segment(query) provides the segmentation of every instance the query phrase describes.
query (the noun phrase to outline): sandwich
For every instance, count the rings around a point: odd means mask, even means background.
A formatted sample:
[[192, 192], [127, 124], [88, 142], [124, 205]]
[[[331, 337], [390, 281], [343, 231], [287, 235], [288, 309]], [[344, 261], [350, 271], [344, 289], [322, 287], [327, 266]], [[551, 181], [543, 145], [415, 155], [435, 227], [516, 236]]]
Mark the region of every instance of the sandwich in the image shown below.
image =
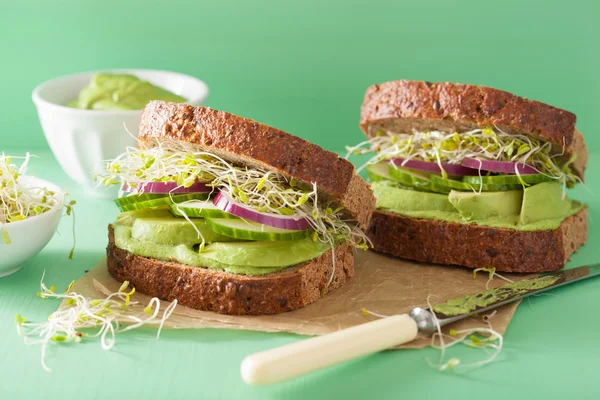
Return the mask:
[[104, 185], [121, 185], [119, 197], [115, 201], [122, 212], [109, 227], [107, 262], [109, 273], [118, 281], [128, 281], [140, 292], [197, 309], [236, 315], [276, 314], [304, 307], [343, 285], [353, 276], [353, 249], [368, 247], [364, 231], [368, 226], [375, 201], [369, 186], [357, 173], [350, 162], [309, 142], [258, 122], [209, 108], [153, 100], [143, 109], [138, 137], [139, 148], [128, 148], [125, 153], [106, 164], [99, 177]]
[[588, 215], [586, 205], [567, 197], [568, 189], [583, 181], [588, 155], [583, 135], [575, 127], [576, 117], [573, 113], [492, 88], [461, 84], [400, 80], [372, 86], [367, 89], [361, 109], [360, 127], [369, 140], [348, 149], [348, 155], [369, 153], [371, 157], [364, 166], [377, 201], [368, 234], [375, 251], [420, 262], [455, 265], [473, 268], [488, 268], [508, 272], [539, 272], [559, 269], [587, 239]]

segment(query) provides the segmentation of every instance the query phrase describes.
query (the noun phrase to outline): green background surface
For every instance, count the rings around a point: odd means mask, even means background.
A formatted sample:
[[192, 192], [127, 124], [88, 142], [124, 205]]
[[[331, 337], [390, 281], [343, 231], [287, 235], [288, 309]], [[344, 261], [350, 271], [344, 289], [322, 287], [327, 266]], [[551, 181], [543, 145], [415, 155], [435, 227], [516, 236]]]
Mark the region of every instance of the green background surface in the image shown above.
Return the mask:
[[[593, 133], [597, 120], [600, 59], [597, 49], [599, 5], [591, 1], [462, 1], [385, 2], [321, 1], [120, 1], [85, 2], [76, 0], [3, 2], [0, 12], [0, 149], [15, 153], [33, 150], [42, 158], [33, 161], [32, 173], [61, 185], [77, 198], [77, 252], [73, 262], [66, 259], [70, 243], [70, 220], [65, 219], [50, 245], [16, 274], [0, 281], [0, 398], [162, 398], [244, 399], [307, 398], [545, 398], [599, 398], [600, 382], [597, 377], [598, 335], [598, 295], [600, 280], [584, 282], [521, 305], [505, 337], [505, 351], [493, 365], [464, 374], [439, 373], [429, 368], [423, 357], [436, 358], [436, 350], [386, 352], [274, 387], [256, 388], [245, 386], [239, 376], [239, 364], [245, 355], [300, 339], [295, 335], [209, 330], [166, 331], [159, 342], [148, 341], [153, 331], [126, 334], [112, 352], [104, 352], [97, 342], [53, 347], [47, 356], [54, 373], [44, 373], [39, 364], [39, 347], [26, 347], [14, 331], [13, 316], [18, 311], [31, 320], [40, 320], [54, 310], [58, 303], [34, 296], [43, 270], [48, 282], [62, 287], [98, 262], [106, 244], [106, 226], [118, 212], [108, 201], [90, 198], [62, 172], [47, 149], [30, 97], [31, 89], [46, 79], [81, 71], [120, 67], [167, 69], [192, 74], [206, 81], [212, 91], [206, 104], [268, 123], [337, 151], [362, 139], [357, 126], [362, 95], [369, 84], [401, 78], [461, 82], [494, 86], [575, 112], [592, 153], [587, 175], [588, 190], [580, 186], [573, 195], [590, 203], [590, 240], [568, 266], [575, 266], [597, 261], [599, 202], [600, 179], [592, 173], [600, 168], [600, 139]], [[457, 349], [455, 354], [467, 361], [480, 355], [469, 349]]]
[[[308, 0], [297, 2], [274, 0], [243, 1], [121, 0], [86, 1], [76, 0], [4, 2], [0, 15], [1, 64], [0, 127], [14, 147], [39, 147], [45, 144], [30, 98], [30, 91], [42, 81], [65, 74], [107, 68], [143, 68], [172, 70], [193, 75], [205, 80], [211, 91], [206, 104], [268, 123], [331, 149], [362, 139], [358, 129], [359, 109], [365, 89], [371, 84], [398, 79], [460, 82], [493, 86], [575, 112], [579, 118], [579, 127], [585, 134], [594, 128], [594, 115], [600, 107], [599, 87], [600, 53], [598, 49], [600, 3], [592, 1], [536, 1], [504, 0], [500, 2], [475, 1], [334, 1]], [[600, 146], [600, 136], [591, 134], [587, 140], [592, 147]]]

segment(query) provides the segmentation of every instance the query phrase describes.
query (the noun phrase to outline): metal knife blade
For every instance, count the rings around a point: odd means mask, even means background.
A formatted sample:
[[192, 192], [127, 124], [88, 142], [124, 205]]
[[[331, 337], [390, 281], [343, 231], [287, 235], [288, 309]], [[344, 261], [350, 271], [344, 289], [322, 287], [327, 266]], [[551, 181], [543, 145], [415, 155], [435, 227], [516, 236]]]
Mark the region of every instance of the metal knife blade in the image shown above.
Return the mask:
[[436, 328], [435, 318], [441, 327], [461, 319], [492, 310], [501, 306], [524, 298], [533, 295], [588, 278], [600, 275], [600, 264], [589, 265], [566, 270], [561, 270], [510, 283], [478, 293], [450, 300], [433, 306], [433, 314], [428, 310], [418, 307], [413, 309], [409, 314], [417, 323], [420, 332], [427, 333], [433, 333]]

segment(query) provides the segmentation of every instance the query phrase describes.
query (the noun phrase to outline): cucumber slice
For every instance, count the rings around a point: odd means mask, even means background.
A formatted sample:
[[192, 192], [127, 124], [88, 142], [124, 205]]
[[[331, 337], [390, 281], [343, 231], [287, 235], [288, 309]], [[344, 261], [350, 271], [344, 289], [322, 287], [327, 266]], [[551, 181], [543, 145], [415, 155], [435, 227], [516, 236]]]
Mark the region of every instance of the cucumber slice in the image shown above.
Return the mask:
[[473, 187], [467, 183], [461, 181], [450, 179], [444, 179], [443, 177], [436, 175], [431, 175], [431, 181], [441, 186], [447, 187], [454, 190], [471, 191]]
[[519, 177], [515, 175], [510, 175], [478, 176], [464, 176], [463, 181], [470, 184], [478, 185], [481, 183], [485, 185], [489, 184], [498, 185], [522, 185], [522, 182], [529, 184], [535, 184], [539, 183], [557, 181], [556, 179], [542, 174], [526, 174]]
[[177, 203], [192, 200], [206, 200], [210, 194], [206, 193], [191, 193], [193, 194], [165, 195], [146, 194], [136, 195], [132, 195], [115, 199], [115, 202], [121, 211], [130, 211], [164, 206], [172, 204], [173, 202]]
[[220, 234], [239, 239], [271, 241], [292, 240], [297, 240], [310, 236], [313, 230], [288, 230], [277, 228], [241, 219], [232, 219], [208, 218], [206, 221], [210, 229]]
[[395, 180], [389, 173], [389, 169], [390, 163], [378, 163], [376, 164], [371, 164], [366, 167], [367, 175], [372, 182], [378, 182], [384, 180]]
[[451, 191], [448, 187], [439, 185], [431, 181], [431, 175], [433, 174], [423, 171], [421, 171], [389, 165], [388, 172], [392, 179], [405, 185], [413, 187], [421, 190], [447, 194]]
[[127, 205], [145, 201], [150, 201], [166, 197], [169, 195], [163, 194], [154, 194], [145, 193], [141, 194], [129, 195], [115, 199], [118, 205]]
[[171, 204], [170, 209], [172, 214], [177, 217], [183, 217], [183, 213], [190, 218], [218, 218], [237, 219], [238, 217], [223, 211], [217, 207], [210, 201], [204, 201], [202, 202], [187, 204], [178, 204], [180, 205]]
[[452, 179], [445, 179], [440, 176], [436, 175], [432, 175], [431, 179], [435, 184], [449, 188], [453, 190], [464, 191], [494, 191], [517, 190], [523, 189], [521, 185], [491, 184], [483, 184], [480, 188], [480, 185]]
[[407, 190], [417, 190], [415, 187], [409, 186], [401, 183], [396, 180], [388, 173], [389, 163], [379, 163], [366, 166], [367, 175], [372, 183], [377, 182], [385, 182], [396, 187]]

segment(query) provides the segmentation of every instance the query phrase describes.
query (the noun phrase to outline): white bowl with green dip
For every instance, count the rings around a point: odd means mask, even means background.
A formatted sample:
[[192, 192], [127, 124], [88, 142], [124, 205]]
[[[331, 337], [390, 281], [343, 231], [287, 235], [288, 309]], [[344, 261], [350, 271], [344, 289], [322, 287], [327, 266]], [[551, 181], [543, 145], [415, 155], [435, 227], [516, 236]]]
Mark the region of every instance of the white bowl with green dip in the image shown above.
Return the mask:
[[[101, 166], [103, 161], [111, 159], [124, 152], [126, 147], [137, 145], [136, 139], [142, 108], [151, 100], [159, 100], [179, 102], [200, 106], [208, 96], [208, 87], [204, 82], [194, 77], [174, 72], [137, 69], [121, 69], [117, 70], [89, 72], [66, 76], [47, 81], [35, 88], [32, 95], [45, 136], [54, 155], [65, 172], [75, 181], [92, 189], [98, 187], [93, 178], [94, 171]], [[91, 191], [97, 195], [114, 196], [101, 188]]]

